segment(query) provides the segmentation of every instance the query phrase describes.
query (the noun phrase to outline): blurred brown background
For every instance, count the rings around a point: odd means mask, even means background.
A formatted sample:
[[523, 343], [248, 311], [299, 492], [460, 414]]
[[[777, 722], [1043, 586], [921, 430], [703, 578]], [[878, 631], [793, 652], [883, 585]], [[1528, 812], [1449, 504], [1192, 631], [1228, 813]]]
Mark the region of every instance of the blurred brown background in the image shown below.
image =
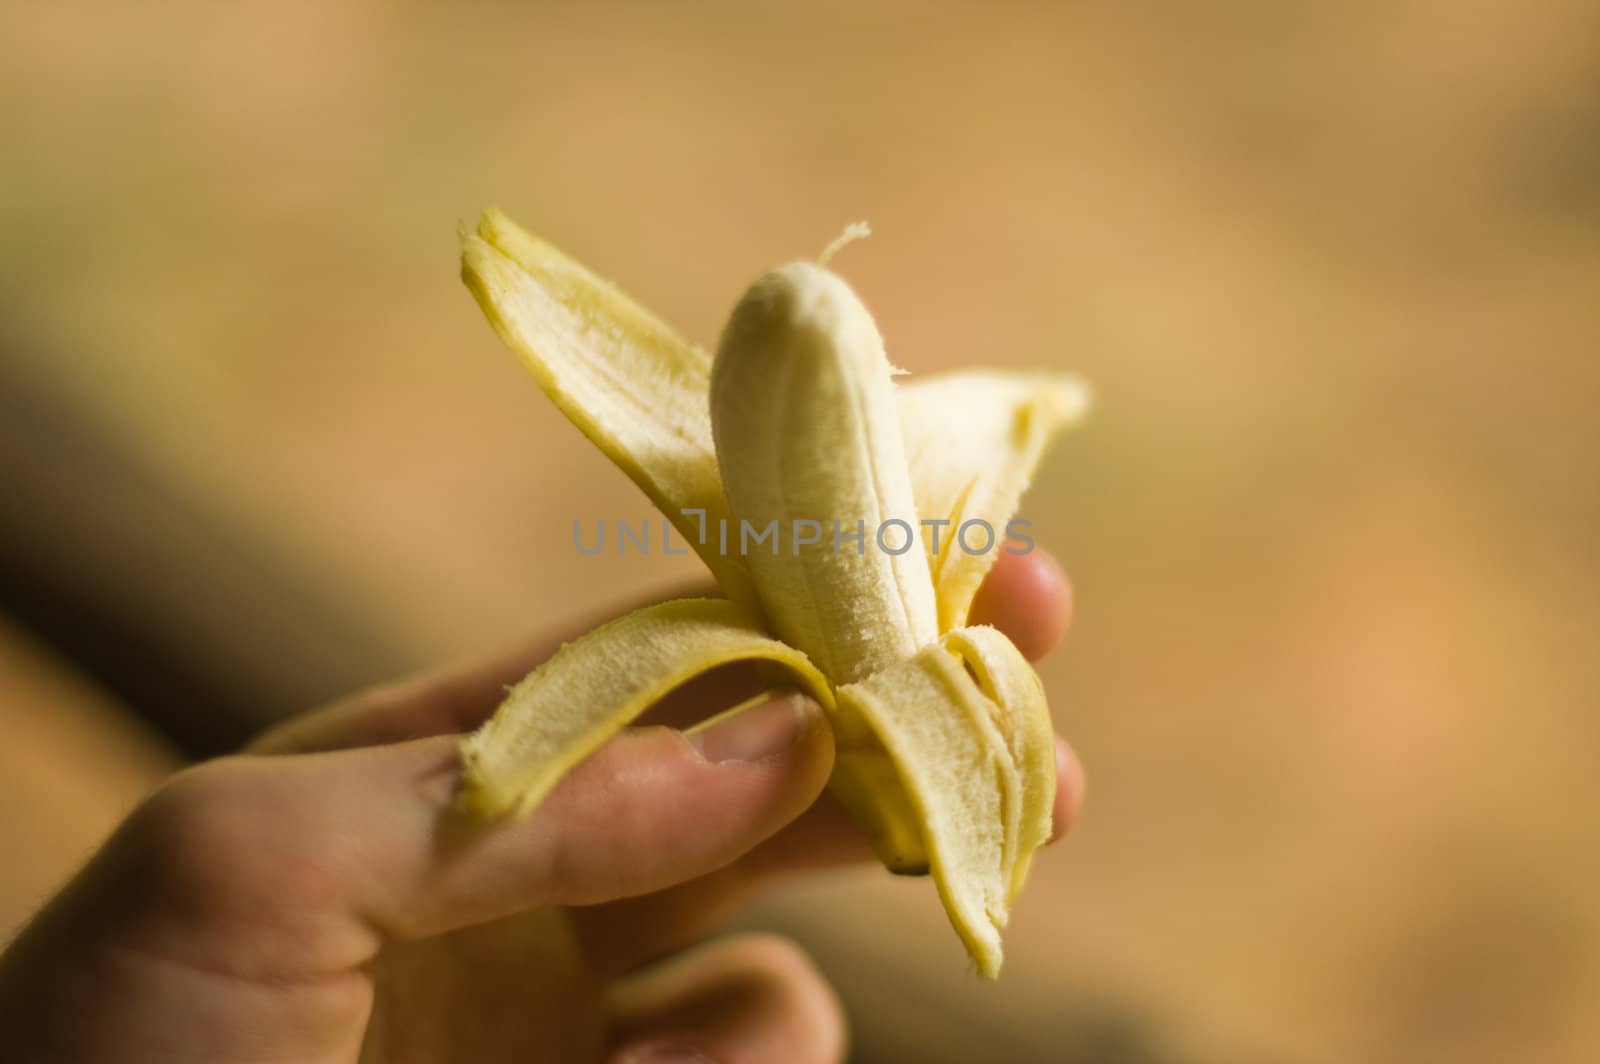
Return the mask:
[[1043, 859], [1012, 923], [1003, 981], [977, 987], [928, 887], [867, 870], [793, 886], [745, 919], [791, 930], [817, 954], [848, 997], [861, 1060], [1572, 1062], [1600, 1060], [1600, 414], [1600, 8], [1577, 2], [1140, 3], [1059, 5], [373, 5], [8, 5], [0, 29], [0, 613], [0, 926], [13, 927], [180, 755], [223, 750], [275, 716], [393, 672], [481, 651], [579, 610], [622, 601], [691, 573], [688, 559], [576, 557], [573, 516], [642, 517], [645, 502], [545, 401], [491, 334], [455, 275], [455, 223], [494, 202], [707, 342], [745, 283], [771, 263], [816, 252], [847, 220], [869, 217], [877, 234], [839, 262], [876, 311], [896, 361], [917, 371], [977, 362], [1068, 366], [1096, 384], [1096, 418], [1057, 449], [1026, 504], [1043, 541], [1065, 557], [1080, 599], [1070, 645], [1044, 666], [1060, 722], [1090, 769], [1090, 803], [1075, 837]]

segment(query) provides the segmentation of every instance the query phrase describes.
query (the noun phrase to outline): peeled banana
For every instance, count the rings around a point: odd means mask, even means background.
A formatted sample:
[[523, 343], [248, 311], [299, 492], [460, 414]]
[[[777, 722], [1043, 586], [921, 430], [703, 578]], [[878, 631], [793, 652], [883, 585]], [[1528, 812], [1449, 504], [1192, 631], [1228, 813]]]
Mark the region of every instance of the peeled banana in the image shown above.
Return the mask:
[[818, 263], [792, 262], [759, 278], [735, 307], [713, 358], [588, 270], [491, 209], [463, 238], [462, 275], [491, 323], [560, 409], [640, 486], [704, 559], [728, 598], [684, 600], [643, 608], [573, 641], [514, 688], [490, 721], [461, 742], [464, 806], [487, 816], [530, 812], [568, 769], [675, 687], [712, 668], [735, 661], [761, 661], [820, 702], [833, 723], [837, 755], [830, 787], [862, 825], [882, 862], [894, 872], [931, 873], [952, 924], [982, 975], [997, 976], [1002, 957], [1000, 934], [1035, 849], [1048, 838], [1055, 787], [1052, 725], [1039, 677], [1003, 633], [965, 623], [974, 596], [1049, 438], [1083, 414], [1088, 392], [1075, 378], [1057, 373], [960, 372], [896, 383], [873, 318], [847, 283]]

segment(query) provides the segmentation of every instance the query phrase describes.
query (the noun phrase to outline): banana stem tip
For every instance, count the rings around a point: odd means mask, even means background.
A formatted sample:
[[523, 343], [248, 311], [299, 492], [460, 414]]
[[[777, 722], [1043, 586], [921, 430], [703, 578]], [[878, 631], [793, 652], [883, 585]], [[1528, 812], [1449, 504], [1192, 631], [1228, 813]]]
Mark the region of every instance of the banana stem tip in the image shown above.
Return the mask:
[[826, 267], [835, 255], [845, 247], [850, 244], [871, 235], [871, 229], [866, 221], [859, 221], [848, 224], [840, 235], [828, 244], [819, 255], [817, 261], [819, 266]]

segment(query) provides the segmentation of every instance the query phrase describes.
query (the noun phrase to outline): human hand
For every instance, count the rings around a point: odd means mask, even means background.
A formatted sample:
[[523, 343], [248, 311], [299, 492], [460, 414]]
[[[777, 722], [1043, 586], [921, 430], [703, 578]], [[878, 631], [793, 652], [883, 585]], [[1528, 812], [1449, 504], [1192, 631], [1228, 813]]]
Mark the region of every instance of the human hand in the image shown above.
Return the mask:
[[[733, 702], [739, 678], [714, 675], [673, 695], [647, 726], [626, 730], [573, 770], [526, 821], [466, 825], [451, 813], [457, 778], [456, 734], [478, 726], [495, 708], [503, 691], [558, 645], [551, 641], [486, 664], [373, 690], [286, 723], [240, 754], [187, 769], [148, 799], [0, 958], [0, 1060], [36, 1062], [430, 1062], [434, 1064], [596, 1060], [835, 1061], [844, 1054], [844, 1023], [833, 993], [799, 949], [777, 936], [751, 934], [716, 940], [650, 965], [693, 939], [761, 884], [782, 873], [872, 859], [865, 840], [823, 790], [833, 759], [832, 735], [817, 706], [798, 696], [779, 697], [699, 731], [670, 727]], [[1037, 553], [1000, 556], [974, 607], [973, 622], [998, 626], [1032, 659], [1046, 653], [1066, 631], [1071, 594], [1055, 562]], [[1058, 738], [1057, 835], [1075, 819], [1084, 784], [1073, 752]]]

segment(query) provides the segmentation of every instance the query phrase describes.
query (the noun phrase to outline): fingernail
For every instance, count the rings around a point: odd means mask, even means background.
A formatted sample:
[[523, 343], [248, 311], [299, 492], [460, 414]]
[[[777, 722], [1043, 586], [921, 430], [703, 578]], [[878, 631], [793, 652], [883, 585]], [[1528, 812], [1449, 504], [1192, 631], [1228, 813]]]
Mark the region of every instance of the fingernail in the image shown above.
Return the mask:
[[821, 708], [810, 698], [796, 694], [777, 698], [739, 712], [702, 730], [689, 733], [688, 739], [706, 761], [714, 763], [754, 762], [778, 755], [799, 741], [806, 734]]

